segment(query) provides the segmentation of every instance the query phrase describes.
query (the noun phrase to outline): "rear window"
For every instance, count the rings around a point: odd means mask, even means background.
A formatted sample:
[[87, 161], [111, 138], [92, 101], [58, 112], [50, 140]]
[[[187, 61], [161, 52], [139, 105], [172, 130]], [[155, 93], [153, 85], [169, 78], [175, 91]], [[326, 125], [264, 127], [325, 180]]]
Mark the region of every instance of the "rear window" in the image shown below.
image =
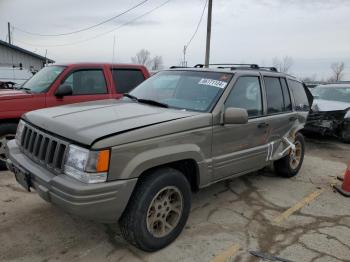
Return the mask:
[[112, 69], [113, 78], [115, 87], [117, 93], [128, 93], [138, 85], [145, 80], [145, 78], [143, 74], [140, 70], [134, 69]]
[[310, 109], [309, 101], [308, 100], [304, 87], [300, 82], [292, 80], [288, 80], [288, 83], [293, 95], [295, 103], [295, 110], [298, 111], [309, 111]]

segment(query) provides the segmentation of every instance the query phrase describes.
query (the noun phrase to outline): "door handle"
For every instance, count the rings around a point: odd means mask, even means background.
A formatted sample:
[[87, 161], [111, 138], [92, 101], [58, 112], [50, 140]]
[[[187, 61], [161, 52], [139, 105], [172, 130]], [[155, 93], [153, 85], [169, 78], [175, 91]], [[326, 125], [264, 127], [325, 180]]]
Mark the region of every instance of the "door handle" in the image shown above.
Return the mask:
[[289, 118], [289, 120], [290, 122], [298, 120], [297, 119], [297, 117], [293, 116]]
[[256, 126], [259, 128], [265, 128], [269, 126], [269, 124], [264, 122], [259, 124]]

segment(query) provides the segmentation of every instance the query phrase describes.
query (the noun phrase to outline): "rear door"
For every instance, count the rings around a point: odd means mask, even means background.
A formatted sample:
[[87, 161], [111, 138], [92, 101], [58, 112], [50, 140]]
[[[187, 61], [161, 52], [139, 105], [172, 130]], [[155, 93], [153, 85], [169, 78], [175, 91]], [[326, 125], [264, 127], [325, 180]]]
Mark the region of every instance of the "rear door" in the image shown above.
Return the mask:
[[261, 83], [261, 78], [258, 72], [256, 74], [252, 72], [251, 74], [247, 75], [236, 76], [236, 81], [232, 89], [225, 102], [224, 107], [244, 108], [248, 111], [249, 119], [247, 124], [223, 125], [215, 125], [213, 128], [213, 145], [212, 149], [213, 155], [213, 160], [214, 180], [219, 180], [228, 176], [237, 175], [259, 169], [266, 164], [268, 127], [266, 120], [263, 99], [264, 94]]
[[267, 121], [269, 126], [268, 133], [268, 149], [269, 153], [268, 156], [268, 160], [272, 160], [271, 158], [278, 147], [281, 143], [283, 137], [288, 137], [293, 126], [297, 121], [297, 113], [293, 110], [291, 94], [285, 77], [281, 77], [274, 75], [264, 75], [263, 80], [266, 96], [267, 111], [266, 113], [268, 117]]
[[47, 106], [55, 106], [74, 103], [97, 100], [106, 99], [111, 97], [109, 90], [109, 82], [105, 71], [102, 65], [101, 67], [94, 67], [74, 69], [67, 74], [59, 84], [57, 87], [58, 89], [60, 85], [68, 85], [72, 87], [73, 93], [72, 95], [67, 96], [60, 98], [54, 95], [55, 90], [49, 94], [48, 95], [46, 101]]

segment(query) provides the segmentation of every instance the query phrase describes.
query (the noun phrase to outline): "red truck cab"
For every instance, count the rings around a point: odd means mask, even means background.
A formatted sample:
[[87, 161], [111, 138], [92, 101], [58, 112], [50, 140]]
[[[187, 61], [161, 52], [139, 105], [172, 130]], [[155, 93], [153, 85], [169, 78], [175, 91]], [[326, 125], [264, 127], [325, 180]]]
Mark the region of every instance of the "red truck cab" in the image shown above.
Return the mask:
[[13, 90], [6, 89], [0, 90], [0, 170], [5, 168], [3, 161], [5, 158], [5, 145], [8, 140], [14, 138], [18, 121], [23, 113], [34, 110], [49, 107], [81, 102], [113, 98], [120, 98], [150, 76], [148, 70], [143, 65], [123, 64], [89, 63], [75, 63], [73, 64], [57, 64], [45, 67], [22, 85], [19, 89]]

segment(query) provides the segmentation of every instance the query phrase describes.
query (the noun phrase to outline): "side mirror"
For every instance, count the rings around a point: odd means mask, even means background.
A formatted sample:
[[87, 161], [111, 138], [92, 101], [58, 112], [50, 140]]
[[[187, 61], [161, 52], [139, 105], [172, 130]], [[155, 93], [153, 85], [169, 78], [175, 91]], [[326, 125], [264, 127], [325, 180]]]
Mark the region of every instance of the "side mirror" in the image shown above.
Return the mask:
[[71, 86], [69, 85], [62, 85], [60, 86], [59, 86], [55, 93], [55, 96], [61, 98], [65, 96], [69, 96], [73, 94], [73, 91]]
[[225, 110], [223, 120], [224, 120], [224, 124], [244, 124], [248, 123], [248, 113], [246, 109], [229, 107]]

